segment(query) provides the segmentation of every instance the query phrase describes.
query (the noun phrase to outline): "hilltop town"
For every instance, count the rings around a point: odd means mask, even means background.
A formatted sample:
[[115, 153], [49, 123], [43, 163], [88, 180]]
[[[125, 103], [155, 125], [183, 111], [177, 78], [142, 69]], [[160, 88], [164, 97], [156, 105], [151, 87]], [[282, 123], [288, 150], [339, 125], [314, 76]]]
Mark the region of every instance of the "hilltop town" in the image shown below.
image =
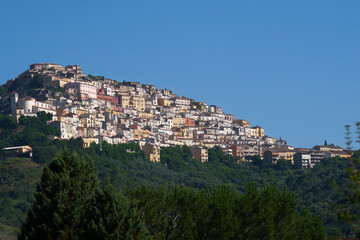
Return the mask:
[[93, 143], [100, 144], [105, 141], [111, 144], [134, 142], [138, 143], [150, 160], [156, 162], [160, 162], [160, 148], [169, 146], [186, 145], [190, 147], [194, 158], [204, 162], [208, 160], [207, 149], [218, 146], [239, 161], [246, 161], [257, 155], [268, 162], [275, 163], [280, 159], [284, 159], [294, 164], [296, 168], [311, 168], [326, 157], [349, 157], [351, 153], [337, 146], [325, 144], [315, 146], [311, 149], [297, 148], [287, 145], [286, 141], [267, 136], [263, 128], [259, 126], [250, 126], [249, 122], [243, 119], [238, 119], [233, 115], [224, 113], [219, 106], [211, 105], [178, 95], [167, 89], [158, 89], [152, 85], [126, 81], [120, 82], [100, 76], [87, 75], [83, 73], [81, 67], [77, 65], [62, 66], [57, 64], [48, 63], [40, 64], [36, 63], [30, 65], [29, 69], [16, 78], [9, 80], [2, 88], [8, 89], [1, 96], [0, 108], [2, 113], [10, 114], [17, 120], [22, 116], [37, 116], [38, 112], [44, 111], [53, 115], [52, 120], [48, 122], [60, 129], [61, 135], [53, 138], [68, 139], [81, 137], [84, 142], [84, 147], [89, 147]]

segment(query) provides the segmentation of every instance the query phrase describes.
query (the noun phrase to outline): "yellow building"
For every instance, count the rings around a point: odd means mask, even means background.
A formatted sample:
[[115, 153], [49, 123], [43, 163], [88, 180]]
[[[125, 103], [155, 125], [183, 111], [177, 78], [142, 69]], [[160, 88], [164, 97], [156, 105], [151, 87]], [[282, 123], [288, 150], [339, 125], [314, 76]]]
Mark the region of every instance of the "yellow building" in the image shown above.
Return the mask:
[[171, 104], [171, 102], [167, 99], [159, 98], [158, 101], [158, 105], [163, 106], [170, 106]]
[[144, 118], [149, 119], [153, 118], [153, 114], [145, 112], [139, 112], [139, 118], [141, 118], [146, 119]]
[[76, 114], [79, 115], [87, 114], [89, 112], [87, 110], [81, 109], [76, 109]]
[[95, 143], [98, 144], [98, 139], [96, 138], [87, 137], [85, 138], [86, 137], [82, 138], [84, 143], [83, 145], [85, 149], [86, 148], [90, 147], [91, 143]]
[[119, 117], [121, 116], [121, 113], [118, 111], [113, 110], [112, 112], [111, 110], [111, 114]]
[[89, 114], [84, 114], [80, 116], [79, 115], [79, 119], [81, 126], [86, 128], [90, 127], [94, 127], [95, 125], [95, 121], [94, 116], [93, 116]]
[[74, 81], [68, 78], [61, 78], [53, 76], [47, 76], [46, 78], [45, 76], [44, 84], [45, 88], [46, 86], [59, 87], [63, 87], [67, 84], [72, 82]]
[[293, 165], [294, 163], [294, 155], [296, 152], [291, 150], [283, 149], [270, 149], [264, 152], [264, 161], [272, 163], [277, 163], [277, 160], [282, 159], [284, 159], [291, 162]]
[[126, 95], [120, 95], [119, 97], [119, 101], [120, 105], [124, 108], [128, 108], [130, 105], [130, 96]]
[[207, 162], [208, 160], [208, 150], [204, 148], [196, 146], [193, 146], [192, 148], [191, 146], [191, 150], [193, 157], [201, 161], [202, 162]]
[[189, 128], [182, 128], [184, 138], [188, 138], [192, 139], [194, 136], [193, 135], [193, 131], [188, 129]]
[[136, 96], [132, 96], [130, 102], [130, 107], [134, 107], [133, 108], [138, 110], [141, 111], [145, 111], [145, 98], [143, 97]]
[[178, 117], [174, 117], [173, 119], [172, 117], [173, 123], [173, 127], [177, 127], [184, 126], [185, 124], [185, 118]]
[[59, 82], [55, 83], [59, 86], [57, 87], [63, 87], [67, 84], [72, 82], [72, 80], [70, 79], [64, 78], [57, 81]]
[[250, 127], [250, 123], [248, 121], [240, 119], [237, 119], [233, 121], [235, 123], [241, 126], [249, 128]]
[[338, 153], [337, 157], [338, 156], [342, 158], [348, 158], [352, 157], [352, 154], [349, 154], [345, 152], [341, 153]]
[[142, 129], [140, 130], [141, 136], [141, 138], [145, 138], [149, 137], [149, 135], [150, 131], [146, 129]]
[[142, 149], [147, 156], [149, 157], [150, 161], [155, 162], [160, 162], [160, 147], [149, 143], [145, 143], [147, 144], [143, 145]]
[[205, 109], [204, 103], [200, 102], [192, 102], [191, 107], [192, 109], [196, 109], [203, 110]]
[[91, 80], [91, 81], [90, 85], [95, 86], [97, 86], [97, 82], [99, 81], [95, 80]]
[[145, 99], [144, 97], [136, 96], [120, 95], [119, 97], [119, 101], [122, 107], [125, 108], [132, 108], [136, 109], [140, 111], [144, 111], [145, 109]]
[[258, 126], [254, 126], [256, 127], [252, 127], [252, 129], [255, 129], [255, 136], [258, 136], [256, 137], [262, 138], [264, 135], [264, 129]]
[[104, 114], [101, 112], [97, 112], [96, 115], [97, 120], [100, 121], [105, 121], [105, 119], [106, 119]]
[[3, 148], [4, 151], [12, 151], [14, 150], [18, 152], [18, 153], [22, 153], [23, 154], [28, 152], [32, 152], [32, 148], [30, 146], [26, 145], [22, 146], [11, 147]]
[[181, 138], [188, 138], [192, 139], [193, 137], [193, 131], [188, 129], [189, 128], [180, 127], [182, 128], [177, 127], [173, 127], [172, 129], [173, 133], [173, 135], [177, 136]]

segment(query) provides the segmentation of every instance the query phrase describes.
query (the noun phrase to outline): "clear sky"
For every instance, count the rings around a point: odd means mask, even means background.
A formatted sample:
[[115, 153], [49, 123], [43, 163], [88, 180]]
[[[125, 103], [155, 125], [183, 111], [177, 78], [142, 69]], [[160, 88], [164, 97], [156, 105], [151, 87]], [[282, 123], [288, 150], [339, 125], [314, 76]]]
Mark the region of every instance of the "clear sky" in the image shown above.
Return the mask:
[[344, 125], [360, 121], [359, 101], [360, 81], [360, 1], [267, 1], [213, 1], [209, 0], [199, 1], [56, 1], [18, 0], [14, 1], [0, 1], [0, 83], [17, 76], [28, 68], [29, 64], [37, 62], [51, 62], [64, 65], [79, 64], [87, 74], [102, 75], [117, 80], [137, 81], [172, 90], [179, 95], [219, 106], [226, 112], [249, 121], [252, 126], [259, 125], [265, 128], [265, 133], [276, 138], [283, 137], [291, 145], [299, 147], [311, 147], [316, 144], [322, 144], [326, 138], [329, 143], [344, 146]]

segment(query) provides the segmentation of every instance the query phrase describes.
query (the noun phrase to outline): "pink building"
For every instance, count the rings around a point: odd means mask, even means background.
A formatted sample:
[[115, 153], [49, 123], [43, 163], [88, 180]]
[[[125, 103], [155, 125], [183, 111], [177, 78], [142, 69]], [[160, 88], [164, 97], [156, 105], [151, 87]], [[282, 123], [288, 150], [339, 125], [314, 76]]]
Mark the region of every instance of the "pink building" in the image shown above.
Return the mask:
[[85, 100], [89, 98], [93, 99], [97, 99], [97, 89], [95, 86], [84, 83], [70, 83], [65, 86], [67, 87], [76, 89], [79, 95], [81, 100]]

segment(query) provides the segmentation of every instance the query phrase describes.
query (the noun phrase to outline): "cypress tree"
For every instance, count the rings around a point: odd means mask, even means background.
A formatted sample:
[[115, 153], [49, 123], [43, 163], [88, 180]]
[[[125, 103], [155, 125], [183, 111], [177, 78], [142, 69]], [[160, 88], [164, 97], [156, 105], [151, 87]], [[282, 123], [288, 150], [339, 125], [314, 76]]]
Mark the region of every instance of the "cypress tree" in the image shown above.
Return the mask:
[[79, 239], [84, 231], [84, 215], [89, 204], [90, 200], [96, 189], [98, 184], [91, 159], [85, 159], [74, 154], [70, 155], [67, 151], [65, 151], [52, 160], [44, 169], [41, 179], [37, 186], [37, 190], [35, 194], [35, 201], [31, 210], [28, 211], [27, 218], [21, 229], [19, 239]]

